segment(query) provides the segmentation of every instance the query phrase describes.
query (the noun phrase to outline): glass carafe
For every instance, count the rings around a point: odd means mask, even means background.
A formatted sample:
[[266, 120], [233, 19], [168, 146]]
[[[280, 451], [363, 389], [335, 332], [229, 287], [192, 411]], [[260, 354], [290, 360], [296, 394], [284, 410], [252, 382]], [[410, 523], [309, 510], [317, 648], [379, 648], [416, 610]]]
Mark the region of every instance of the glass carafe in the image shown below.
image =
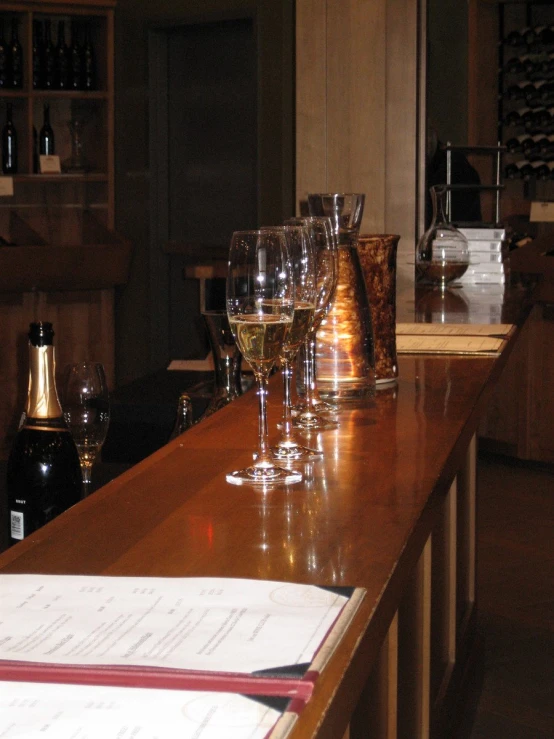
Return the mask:
[[357, 251], [357, 241], [363, 210], [365, 196], [361, 194], [309, 194], [308, 199], [310, 213], [315, 216], [325, 216], [330, 218], [337, 237], [338, 247], [338, 276], [336, 289], [327, 313], [317, 333], [316, 348], [316, 373], [319, 392], [323, 398], [337, 401], [354, 399], [371, 394], [375, 387], [373, 336], [371, 316], [365, 285]]
[[449, 190], [448, 186], [437, 185], [430, 188], [433, 205], [433, 220], [428, 230], [423, 234], [418, 243], [416, 253], [416, 281], [422, 284], [433, 285], [442, 288], [459, 280], [467, 270], [469, 263], [469, 253], [467, 241], [461, 232], [454, 227], [452, 223], [448, 222], [446, 215], [446, 199]]

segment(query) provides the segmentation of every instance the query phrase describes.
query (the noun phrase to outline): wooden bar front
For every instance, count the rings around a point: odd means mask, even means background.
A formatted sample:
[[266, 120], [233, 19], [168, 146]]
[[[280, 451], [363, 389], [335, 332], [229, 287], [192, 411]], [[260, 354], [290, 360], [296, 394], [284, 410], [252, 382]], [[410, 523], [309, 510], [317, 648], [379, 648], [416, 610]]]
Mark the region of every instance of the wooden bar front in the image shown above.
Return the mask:
[[[301, 484], [263, 491], [226, 484], [225, 473], [248, 463], [257, 442], [257, 397], [251, 392], [221, 410], [116, 479], [0, 557], [2, 572], [163, 576], [225, 576], [366, 587], [368, 592], [349, 630], [322, 675], [293, 732], [293, 737], [341, 737], [348, 731], [351, 737], [441, 737], [456, 699], [471, 648], [475, 609], [475, 434], [480, 417], [518, 334], [514, 333], [501, 357], [402, 356], [398, 386], [382, 389], [363, 407], [340, 410], [340, 427], [309, 438], [323, 450], [324, 458], [303, 467], [305, 479]], [[281, 411], [281, 379], [272, 378], [268, 417], [273, 438]]]

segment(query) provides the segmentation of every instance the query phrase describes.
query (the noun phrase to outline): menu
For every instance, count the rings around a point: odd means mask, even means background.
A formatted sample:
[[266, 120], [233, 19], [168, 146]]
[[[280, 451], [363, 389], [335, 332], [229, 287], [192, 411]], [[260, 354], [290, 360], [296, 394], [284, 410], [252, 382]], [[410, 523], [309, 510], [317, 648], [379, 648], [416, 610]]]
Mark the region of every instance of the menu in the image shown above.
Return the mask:
[[455, 324], [427, 323], [397, 323], [396, 330], [397, 353], [447, 354], [463, 354], [487, 356], [495, 356], [499, 354], [505, 344], [505, 338], [515, 327], [511, 324]]
[[1, 574], [0, 579], [0, 679], [211, 690], [309, 698], [316, 680], [365, 594], [364, 589], [331, 589], [309, 585], [269, 581], [221, 578], [175, 578], [26, 575]]
[[22, 682], [5, 682], [0, 685], [0, 736], [5, 739], [147, 739], [264, 739], [271, 733], [272, 739], [282, 739], [289, 733], [298, 715], [287, 711], [284, 698], [285, 711], [262, 700], [228, 693], [167, 690], [150, 690], [138, 688], [46, 684]]

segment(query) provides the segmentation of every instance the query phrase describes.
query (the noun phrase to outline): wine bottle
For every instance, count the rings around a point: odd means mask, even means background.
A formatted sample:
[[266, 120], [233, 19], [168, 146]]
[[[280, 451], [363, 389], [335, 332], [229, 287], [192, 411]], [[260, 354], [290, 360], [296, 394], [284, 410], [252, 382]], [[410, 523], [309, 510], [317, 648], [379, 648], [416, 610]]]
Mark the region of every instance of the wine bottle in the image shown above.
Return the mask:
[[9, 457], [7, 468], [7, 486], [10, 517], [10, 538], [12, 544], [24, 538], [66, 510], [80, 499], [82, 485], [81, 471], [77, 449], [64, 419], [55, 384], [55, 363], [52, 324], [46, 322], [30, 323], [29, 338], [29, 381], [26, 408]]
[[92, 41], [90, 24], [88, 22], [85, 26], [85, 39], [83, 49], [83, 79], [84, 89], [88, 90], [92, 90], [96, 89], [96, 67], [94, 47]]
[[55, 51], [51, 35], [51, 22], [48, 18], [44, 23], [44, 35], [43, 58], [43, 85], [45, 89], [54, 89], [56, 84], [55, 71], [56, 62], [55, 61]]
[[43, 124], [40, 130], [39, 137], [39, 155], [53, 155], [55, 152], [55, 142], [54, 133], [50, 123], [50, 105], [45, 102], [43, 109]]
[[522, 170], [529, 164], [528, 160], [521, 160], [519, 161], [510, 163], [506, 166], [505, 171], [505, 177], [508, 179], [522, 179], [523, 177]]
[[523, 144], [522, 150], [527, 158], [540, 152], [545, 144], [546, 138], [546, 134], [541, 133], [531, 136], [527, 137]]
[[12, 116], [12, 104], [8, 103], [6, 107], [6, 122], [2, 131], [2, 170], [4, 174], [11, 175], [16, 174], [18, 168], [17, 145], [17, 133]]
[[508, 152], [513, 153], [518, 153], [524, 151], [528, 143], [527, 143], [530, 138], [529, 134], [521, 134], [507, 140], [505, 145]]
[[528, 107], [524, 107], [519, 109], [510, 111], [504, 118], [504, 124], [507, 126], [519, 126], [524, 125], [530, 121], [532, 116], [533, 111]]
[[58, 23], [58, 32], [57, 45], [55, 51], [55, 85], [57, 89], [65, 90], [70, 89], [70, 64], [69, 49], [65, 41], [65, 21], [61, 20]]
[[173, 429], [168, 440], [173, 440], [193, 425], [193, 412], [192, 403], [189, 395], [183, 392], [179, 397], [177, 408], [175, 421]]
[[0, 15], [0, 89], [6, 89], [9, 85], [9, 52], [7, 44], [5, 40], [4, 31], [4, 19]]
[[32, 81], [33, 89], [39, 89], [43, 87], [43, 50], [42, 27], [39, 21], [33, 20], [33, 34], [32, 57]]
[[79, 33], [77, 23], [73, 21], [71, 27], [70, 65], [71, 81], [71, 88], [75, 90], [83, 89], [84, 83], [83, 55], [79, 37]]
[[504, 39], [504, 44], [515, 47], [524, 45], [525, 41], [522, 33], [518, 30], [514, 30], [507, 34], [507, 35]]
[[11, 87], [18, 89], [23, 86], [23, 54], [18, 35], [18, 21], [17, 17], [12, 17], [11, 25], [10, 62], [10, 77]]

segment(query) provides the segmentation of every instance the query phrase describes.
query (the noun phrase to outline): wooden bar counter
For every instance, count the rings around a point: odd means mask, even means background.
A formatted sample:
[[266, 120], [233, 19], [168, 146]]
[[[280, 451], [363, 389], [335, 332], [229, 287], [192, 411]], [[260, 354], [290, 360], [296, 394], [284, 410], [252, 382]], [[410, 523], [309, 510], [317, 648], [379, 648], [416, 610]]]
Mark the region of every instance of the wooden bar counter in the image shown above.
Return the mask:
[[[382, 389], [363, 407], [340, 410], [340, 427], [309, 438], [324, 451], [323, 459], [302, 467], [306, 478], [302, 483], [265, 492], [226, 484], [225, 473], [249, 463], [257, 438], [257, 397], [251, 392], [200, 423], [1, 556], [2, 572], [172, 576], [226, 576], [366, 587], [367, 594], [341, 644], [317, 682], [314, 692], [293, 731], [292, 737], [382, 737], [454, 736], [445, 732], [470, 661], [475, 611], [475, 431], [496, 381], [517, 338], [517, 327], [500, 357], [430, 356], [401, 356], [398, 386]], [[273, 377], [269, 402], [270, 433], [274, 439], [281, 410], [281, 380]], [[508, 292], [513, 308], [502, 319], [524, 324], [524, 291]]]

